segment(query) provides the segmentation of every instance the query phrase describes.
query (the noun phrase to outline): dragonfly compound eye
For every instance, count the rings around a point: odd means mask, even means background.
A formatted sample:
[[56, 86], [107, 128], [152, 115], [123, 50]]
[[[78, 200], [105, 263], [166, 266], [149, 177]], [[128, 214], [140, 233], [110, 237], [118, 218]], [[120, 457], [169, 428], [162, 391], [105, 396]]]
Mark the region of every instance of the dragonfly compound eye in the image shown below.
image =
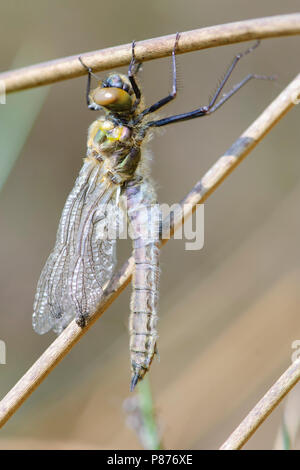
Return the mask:
[[105, 80], [108, 87], [112, 87], [123, 88], [123, 82], [122, 77], [121, 75], [116, 73], [112, 73]]
[[132, 106], [132, 100], [129, 94], [122, 89], [113, 87], [102, 88], [102, 87], [94, 90], [91, 97], [95, 103], [108, 109], [117, 112], [126, 112], [130, 110]]

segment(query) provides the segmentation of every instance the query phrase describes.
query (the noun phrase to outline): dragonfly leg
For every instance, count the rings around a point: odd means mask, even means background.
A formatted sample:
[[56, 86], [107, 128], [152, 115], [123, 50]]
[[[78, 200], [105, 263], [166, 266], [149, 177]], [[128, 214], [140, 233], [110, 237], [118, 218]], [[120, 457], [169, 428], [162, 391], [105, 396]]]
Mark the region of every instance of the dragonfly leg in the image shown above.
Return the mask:
[[87, 320], [86, 322], [86, 317], [82, 314], [81, 314], [76, 317], [76, 321], [77, 325], [81, 328], [84, 328], [86, 326]]
[[141, 92], [137, 83], [135, 79], [135, 75], [138, 71], [141, 65], [140, 63], [137, 63], [135, 53], [135, 41], [133, 41], [132, 44], [132, 56], [128, 71], [128, 77], [132, 86], [136, 99], [134, 104], [133, 106], [133, 110], [135, 110], [139, 104], [141, 99]]
[[208, 107], [210, 109], [213, 107], [221, 93], [224, 87], [240, 59], [246, 55], [250, 53], [260, 45], [260, 40], [257, 40], [254, 45], [253, 45], [245, 51], [236, 55], [233, 60], [232, 62], [226, 71], [223, 78], [220, 83], [209, 104]]
[[78, 58], [83, 67], [87, 70], [88, 74], [86, 92], [86, 102], [89, 109], [94, 110], [99, 110], [100, 107], [95, 106], [91, 101], [90, 97], [91, 85], [91, 77], [94, 76], [98, 81], [99, 79], [92, 71], [91, 67], [88, 67], [83, 61], [81, 57], [80, 57]]
[[219, 102], [215, 103], [215, 101], [213, 106], [208, 107], [208, 111], [207, 114], [209, 114], [215, 111], [219, 108], [231, 97], [252, 79], [273, 80], [274, 80], [278, 77], [274, 76], [268, 76], [253, 74], [249, 74], [242, 80], [237, 84], [227, 93], [223, 95]]
[[172, 123], [190, 120], [195, 118], [209, 115], [218, 109], [238, 91], [247, 83], [252, 79], [275, 80], [277, 76], [266, 76], [260, 75], [250, 74], [237, 84], [226, 94], [221, 98], [221, 100], [211, 107], [207, 106], [202, 107], [190, 112], [168, 117], [157, 121], [153, 121], [149, 122], [145, 125], [145, 128], [154, 127], [161, 127]]
[[166, 97], [160, 100], [144, 110], [137, 116], [136, 123], [140, 122], [144, 116], [153, 112], [154, 112], [162, 107], [171, 101], [176, 98], [177, 92], [177, 84], [176, 61], [176, 51], [177, 49], [180, 36], [180, 33], [177, 33], [176, 36], [174, 45], [172, 53], [172, 73], [173, 77], [172, 84], [172, 90], [170, 94]]
[[240, 58], [254, 50], [259, 45], [259, 41], [243, 53], [237, 55], [234, 59], [227, 71], [216, 92], [207, 106], [204, 106], [190, 112], [172, 116], [155, 121], [148, 122], [145, 127], [161, 127], [175, 122], [179, 122], [196, 118], [208, 115], [220, 108], [221, 106], [239, 90], [252, 79], [274, 80], [277, 76], [268, 76], [253, 74], [248, 75], [236, 85], [217, 102], [220, 95], [233, 70]]

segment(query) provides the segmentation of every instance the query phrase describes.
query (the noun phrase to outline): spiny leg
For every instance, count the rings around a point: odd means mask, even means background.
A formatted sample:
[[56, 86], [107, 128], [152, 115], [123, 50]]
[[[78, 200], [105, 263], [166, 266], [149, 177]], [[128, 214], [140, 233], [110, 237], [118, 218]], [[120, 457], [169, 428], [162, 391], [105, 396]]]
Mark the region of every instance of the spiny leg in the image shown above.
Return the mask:
[[142, 64], [142, 62], [137, 62], [135, 54], [135, 51], [136, 41], [133, 41], [132, 44], [132, 56], [131, 61], [129, 65], [128, 72], [128, 76], [133, 76], [138, 74], [141, 68]]
[[161, 127], [172, 123], [184, 121], [193, 119], [198, 117], [207, 116], [211, 114], [218, 109], [230, 98], [238, 91], [247, 83], [252, 79], [274, 80], [278, 77], [274, 76], [263, 76], [252, 74], [246, 76], [242, 81], [237, 84], [226, 94], [223, 97], [217, 104], [211, 108], [207, 106], [202, 107], [190, 112], [172, 116], [156, 121], [152, 121], [146, 124], [144, 128], [153, 127]]
[[136, 67], [134, 73], [136, 75], [139, 73], [142, 68], [142, 64], [143, 66], [142, 62], [138, 62], [136, 65]]
[[225, 73], [225, 74], [220, 84], [217, 89], [208, 106], [210, 110], [214, 105], [224, 87], [233, 71], [240, 59], [246, 55], [250, 53], [260, 45], [260, 40], [257, 40], [254, 45], [249, 48], [245, 51], [236, 55]]
[[228, 93], [224, 95], [218, 103], [216, 103], [219, 96], [230, 76], [233, 70], [240, 58], [254, 50], [259, 44], [258, 40], [252, 47], [248, 49], [243, 53], [236, 55], [232, 63], [226, 72], [224, 77], [216, 92], [211, 100], [207, 106], [204, 106], [190, 112], [172, 116], [155, 121], [148, 122], [145, 127], [159, 127], [167, 125], [172, 123], [177, 122], [193, 119], [199, 117], [205, 116], [210, 114], [218, 109], [230, 98], [247, 83], [252, 79], [274, 80], [277, 77], [273, 76], [266, 76], [254, 74], [250, 74], [232, 88]]
[[99, 80], [99, 78], [92, 72], [92, 68], [87, 66], [83, 61], [81, 57], [81, 56], [78, 58], [83, 67], [87, 70], [88, 74], [86, 92], [86, 102], [89, 109], [94, 110], [99, 110], [100, 107], [95, 106], [91, 101], [90, 97], [91, 85], [91, 78], [92, 76]]
[[141, 92], [139, 88], [135, 79], [135, 75], [138, 71], [141, 65], [140, 63], [137, 63], [135, 53], [135, 41], [133, 41], [132, 44], [132, 56], [128, 71], [128, 77], [132, 86], [136, 99], [133, 105], [132, 109], [133, 111], [136, 109], [140, 102], [141, 98]]
[[209, 114], [215, 111], [219, 108], [230, 98], [239, 90], [245, 85], [252, 79], [271, 80], [276, 80], [277, 76], [268, 76], [253, 74], [248, 74], [242, 81], [237, 84], [227, 93], [220, 99], [220, 101], [210, 108], [208, 113], [206, 114]]
[[170, 94], [166, 97], [160, 100], [144, 110], [139, 114], [135, 122], [136, 123], [140, 122], [144, 116], [153, 112], [159, 109], [174, 99], [175, 99], [177, 92], [177, 84], [176, 61], [176, 51], [177, 49], [180, 36], [180, 33], [177, 33], [176, 36], [174, 45], [172, 53], [172, 73], [173, 77], [172, 84], [172, 90]]

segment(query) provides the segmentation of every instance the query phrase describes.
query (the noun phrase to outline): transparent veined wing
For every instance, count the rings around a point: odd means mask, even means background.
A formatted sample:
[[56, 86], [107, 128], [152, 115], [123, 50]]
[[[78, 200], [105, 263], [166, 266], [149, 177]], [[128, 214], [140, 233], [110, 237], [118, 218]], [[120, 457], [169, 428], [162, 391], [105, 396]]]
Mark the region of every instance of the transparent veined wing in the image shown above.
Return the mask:
[[106, 171], [103, 164], [94, 158], [86, 158], [74, 186], [65, 204], [61, 217], [56, 238], [55, 246], [42, 271], [38, 284], [34, 303], [33, 328], [38, 334], [43, 334], [52, 329], [59, 334], [70, 322], [73, 318], [82, 316], [86, 317], [95, 310], [103, 294], [103, 288], [112, 275], [116, 264], [115, 249], [115, 239], [108, 238], [109, 226], [112, 222], [109, 207], [116, 205], [117, 201], [118, 186], [112, 183], [106, 175]]

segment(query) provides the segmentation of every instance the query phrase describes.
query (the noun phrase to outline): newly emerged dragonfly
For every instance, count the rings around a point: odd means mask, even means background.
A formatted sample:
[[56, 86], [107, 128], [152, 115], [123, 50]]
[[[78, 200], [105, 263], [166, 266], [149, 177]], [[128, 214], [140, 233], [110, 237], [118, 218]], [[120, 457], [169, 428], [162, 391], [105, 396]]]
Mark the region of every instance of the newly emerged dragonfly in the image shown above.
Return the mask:
[[[115, 239], [107, 236], [112, 219], [107, 210], [109, 204], [115, 207], [126, 207], [128, 220], [133, 233], [133, 253], [135, 264], [133, 273], [129, 323], [131, 363], [131, 391], [149, 369], [157, 348], [157, 313], [159, 278], [159, 237], [160, 213], [151, 209], [157, 203], [155, 191], [149, 173], [149, 164], [145, 146], [153, 129], [173, 123], [209, 115], [218, 109], [244, 85], [252, 79], [265, 79], [272, 78], [253, 74], [247, 76], [226, 94], [221, 96], [222, 91], [239, 59], [256, 48], [259, 42], [234, 58], [209, 104], [193, 111], [156, 120], [150, 119], [152, 114], [175, 98], [177, 89], [175, 56], [180, 36], [177, 32], [172, 54], [173, 84], [171, 93], [151, 106], [144, 108], [140, 89], [136, 80], [136, 75], [140, 66], [135, 57], [135, 43], [132, 44], [132, 58], [127, 75], [112, 72], [91, 92], [92, 70], [79, 59], [88, 72], [86, 99], [89, 109], [104, 113], [91, 124], [88, 132], [87, 155], [79, 175], [63, 209], [54, 249], [48, 259], [39, 279], [34, 305], [33, 326], [37, 333], [42, 334], [52, 329], [59, 334], [75, 317], [79, 327], [84, 327], [91, 313], [95, 311], [103, 294], [103, 288], [112, 277], [116, 263], [115, 250]], [[150, 236], [145, 236], [145, 226], [152, 228]]]

